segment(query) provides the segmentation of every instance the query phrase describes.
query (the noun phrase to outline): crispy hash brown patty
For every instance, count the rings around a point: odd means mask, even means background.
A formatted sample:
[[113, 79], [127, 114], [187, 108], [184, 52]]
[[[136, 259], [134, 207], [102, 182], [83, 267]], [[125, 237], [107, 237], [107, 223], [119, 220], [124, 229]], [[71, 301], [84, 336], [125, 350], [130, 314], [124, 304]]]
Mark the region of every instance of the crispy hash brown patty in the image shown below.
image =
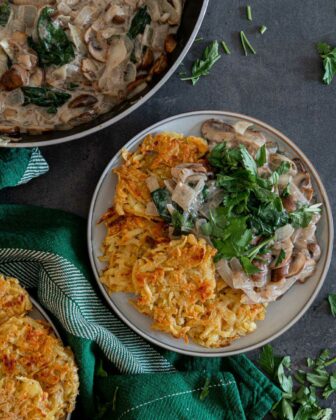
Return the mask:
[[118, 177], [118, 183], [116, 188], [115, 201], [115, 211], [120, 215], [127, 213], [144, 217], [149, 218], [146, 209], [147, 205], [151, 200], [150, 192], [146, 184], [146, 179], [154, 174], [162, 188], [163, 181], [171, 177], [171, 169], [177, 165], [183, 163], [192, 163], [197, 162], [204, 157], [208, 150], [207, 142], [203, 138], [193, 136], [185, 137], [183, 135], [174, 133], [160, 133], [154, 136], [148, 135], [139, 147], [137, 151], [133, 153], [124, 152], [123, 157], [125, 161], [121, 166], [114, 170]]
[[9, 377], [14, 378], [21, 376], [37, 380], [44, 392], [47, 392], [52, 411], [56, 418], [61, 418], [74, 409], [75, 401], [78, 391], [78, 379], [77, 370], [71, 350], [64, 348], [60, 340], [54, 336], [52, 329], [49, 325], [42, 321], [36, 321], [29, 317], [13, 317], [0, 326], [0, 377]]
[[28, 294], [20, 285], [17, 279], [0, 275], [0, 419], [25, 419], [30, 420], [42, 418], [55, 419], [61, 419], [74, 409], [79, 383], [77, 371], [72, 352], [69, 348], [65, 348], [60, 340], [56, 338], [50, 325], [43, 321], [37, 321], [26, 315], [33, 307]]
[[17, 279], [9, 277], [5, 277], [4, 275], [0, 274], [0, 324], [1, 324], [8, 320], [11, 316], [18, 315], [22, 315], [26, 313], [32, 309], [32, 305], [30, 301], [28, 293], [21, 287]]
[[135, 216], [116, 216], [114, 210], [110, 209], [102, 218], [107, 228], [107, 233], [102, 246], [102, 256], [100, 260], [107, 263], [107, 267], [103, 272], [100, 278], [102, 283], [107, 286], [110, 293], [115, 292], [134, 292], [134, 288], [132, 282], [132, 270], [135, 263], [143, 254], [157, 244], [168, 241], [167, 229], [163, 223], [149, 220]]
[[234, 340], [252, 332], [257, 328], [256, 321], [264, 319], [266, 310], [265, 306], [261, 304], [241, 304], [242, 291], [227, 287], [216, 294], [215, 298], [208, 300], [205, 304], [206, 310], [200, 319], [191, 320], [189, 324], [190, 328], [189, 335], [194, 341], [203, 346], [210, 347], [223, 347], [228, 345]]
[[133, 302], [139, 311], [150, 316], [155, 320], [152, 328], [171, 333], [176, 338], [182, 337], [186, 339], [190, 329], [189, 322], [201, 317], [205, 310], [204, 304], [209, 298], [213, 298], [216, 284], [214, 273], [213, 257], [216, 251], [202, 239], [197, 240], [194, 235], [189, 235], [166, 244], [162, 244], [151, 250], [135, 263], [132, 276], [135, 292], [140, 296]]
[[152, 328], [170, 333], [177, 338], [183, 337], [187, 342], [189, 337], [199, 344], [208, 347], [219, 347], [228, 345], [235, 339], [255, 330], [256, 326], [255, 321], [264, 318], [265, 309], [264, 305], [244, 305], [240, 303], [242, 292], [226, 288], [217, 293], [213, 256], [217, 252], [202, 239], [197, 240], [194, 235], [189, 235], [165, 244], [159, 245], [145, 254], [134, 266], [132, 278], [135, 290], [139, 297], [134, 300], [134, 304], [140, 312], [151, 316], [154, 320]]
[[38, 381], [19, 376], [17, 378], [7, 377], [0, 378], [0, 419], [12, 420], [25, 419], [35, 420], [44, 418], [49, 419], [55, 419], [51, 404], [48, 399], [48, 394], [43, 391]]

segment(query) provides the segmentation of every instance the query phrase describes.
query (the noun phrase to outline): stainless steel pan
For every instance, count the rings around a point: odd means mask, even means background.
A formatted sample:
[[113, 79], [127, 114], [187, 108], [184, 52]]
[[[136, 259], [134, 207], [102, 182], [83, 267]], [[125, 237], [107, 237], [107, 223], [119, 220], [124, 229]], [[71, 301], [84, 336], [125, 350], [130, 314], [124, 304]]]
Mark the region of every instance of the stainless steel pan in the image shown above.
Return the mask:
[[66, 131], [54, 131], [38, 135], [30, 135], [24, 134], [18, 142], [12, 141], [3, 147], [31, 147], [53, 145], [84, 137], [96, 132], [115, 123], [128, 115], [148, 100], [151, 96], [157, 92], [175, 71], [182, 61], [194, 41], [203, 20], [208, 4], [209, 0], [187, 0], [178, 34], [178, 46], [170, 57], [170, 65], [164, 74], [153, 82], [141, 96], [125, 102], [121, 104], [107, 113], [100, 116], [90, 122]]

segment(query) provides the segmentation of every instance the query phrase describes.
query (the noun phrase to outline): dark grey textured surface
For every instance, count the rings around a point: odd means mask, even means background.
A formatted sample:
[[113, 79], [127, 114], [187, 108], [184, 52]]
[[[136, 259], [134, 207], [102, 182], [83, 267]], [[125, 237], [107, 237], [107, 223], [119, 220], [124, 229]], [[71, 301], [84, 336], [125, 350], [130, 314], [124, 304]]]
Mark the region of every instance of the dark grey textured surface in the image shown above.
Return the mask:
[[[187, 69], [193, 59], [197, 57], [207, 41], [214, 39], [225, 39], [233, 53], [229, 56], [224, 55], [207, 78], [202, 79], [194, 88], [174, 75], [161, 91], [144, 106], [125, 120], [91, 137], [42, 150], [51, 167], [48, 174], [24, 186], [0, 192], [0, 202], [32, 204], [64, 209], [86, 217], [94, 188], [103, 169], [118, 149], [136, 133], [159, 120], [178, 113], [204, 109], [216, 109], [240, 112], [263, 120], [286, 134], [306, 153], [318, 170], [328, 192], [331, 203], [335, 210], [336, 190], [335, 174], [336, 162], [336, 121], [335, 117], [336, 81], [329, 87], [321, 83], [321, 62], [315, 51], [315, 43], [321, 40], [336, 44], [336, 16], [334, 0], [307, 0], [303, 1], [283, 0], [250, 0], [253, 11], [253, 23], [245, 19], [245, 1], [225, 0], [210, 0], [210, 6], [200, 33], [204, 41], [194, 45], [185, 62]], [[328, 292], [336, 291], [334, 258], [325, 285], [308, 313], [288, 332], [273, 342], [275, 349], [281, 353], [291, 354], [296, 363], [306, 356], [315, 356], [321, 348], [329, 347], [336, 353], [336, 320], [330, 316], [326, 299]], [[245, 57], [242, 52], [238, 35], [240, 29], [244, 29], [258, 55]], [[256, 30], [263, 23], [269, 29], [262, 37]], [[333, 403], [336, 410], [335, 397]]]

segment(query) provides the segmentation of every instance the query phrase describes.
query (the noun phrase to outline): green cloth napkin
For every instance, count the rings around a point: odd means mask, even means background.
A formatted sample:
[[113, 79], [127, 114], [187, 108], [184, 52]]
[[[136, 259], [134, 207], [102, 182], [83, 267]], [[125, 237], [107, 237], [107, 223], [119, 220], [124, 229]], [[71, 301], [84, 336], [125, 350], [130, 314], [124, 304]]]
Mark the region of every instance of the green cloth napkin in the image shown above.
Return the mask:
[[85, 220], [62, 211], [45, 209], [31, 206], [0, 205], [0, 272], [17, 277], [32, 295], [36, 291], [39, 301], [56, 319], [65, 339], [74, 351], [80, 373], [80, 394], [74, 418], [83, 419], [105, 418], [110, 419], [212, 419], [253, 420], [262, 419], [276, 401], [282, 397], [280, 392], [245, 356], [209, 359], [187, 357], [155, 348], [142, 339], [121, 322], [105, 305], [91, 274], [87, 257]]
[[46, 173], [49, 169], [48, 163], [45, 161], [38, 148], [4, 148], [0, 148], [0, 188], [11, 187], [27, 183], [32, 179]]

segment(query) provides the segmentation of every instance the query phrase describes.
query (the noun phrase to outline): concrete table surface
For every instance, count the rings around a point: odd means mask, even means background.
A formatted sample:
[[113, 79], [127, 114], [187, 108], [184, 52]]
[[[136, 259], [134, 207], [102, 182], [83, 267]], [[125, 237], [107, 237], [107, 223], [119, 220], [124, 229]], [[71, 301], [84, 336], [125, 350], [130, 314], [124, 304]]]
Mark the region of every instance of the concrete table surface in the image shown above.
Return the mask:
[[[248, 2], [231, 0], [211, 0], [200, 34], [205, 40], [194, 44], [185, 61], [186, 69], [198, 57], [208, 41], [225, 39], [233, 54], [223, 55], [209, 76], [200, 80], [196, 86], [180, 81], [177, 74], [147, 103], [127, 118], [111, 127], [89, 137], [61, 145], [44, 148], [43, 153], [50, 165], [50, 173], [24, 186], [5, 190], [0, 193], [0, 202], [30, 204], [62, 209], [86, 217], [95, 186], [104, 168], [120, 147], [139, 131], [164, 118], [183, 112], [207, 109], [232, 111], [252, 116], [264, 121], [283, 132], [298, 145], [314, 164], [323, 181], [334, 210], [336, 202], [336, 121], [336, 79], [330, 87], [321, 83], [321, 61], [315, 50], [315, 43], [323, 40], [336, 46], [336, 13], [334, 0], [307, 0], [303, 1], [283, 0], [252, 0]], [[336, 320], [330, 314], [326, 299], [328, 292], [336, 292], [334, 257], [327, 279], [322, 290], [312, 306], [302, 319], [286, 333], [272, 343], [278, 353], [291, 355], [295, 365], [308, 356], [316, 356], [321, 349], [327, 347], [336, 352]], [[256, 51], [256, 55], [244, 56], [239, 39], [239, 30], [244, 30]], [[245, 17], [246, 2], [252, 4], [253, 22], [248, 22]], [[267, 26], [267, 31], [262, 37], [256, 29], [263, 24]], [[329, 400], [336, 412], [336, 398], [332, 396]], [[256, 358], [258, 351], [249, 355]]]

